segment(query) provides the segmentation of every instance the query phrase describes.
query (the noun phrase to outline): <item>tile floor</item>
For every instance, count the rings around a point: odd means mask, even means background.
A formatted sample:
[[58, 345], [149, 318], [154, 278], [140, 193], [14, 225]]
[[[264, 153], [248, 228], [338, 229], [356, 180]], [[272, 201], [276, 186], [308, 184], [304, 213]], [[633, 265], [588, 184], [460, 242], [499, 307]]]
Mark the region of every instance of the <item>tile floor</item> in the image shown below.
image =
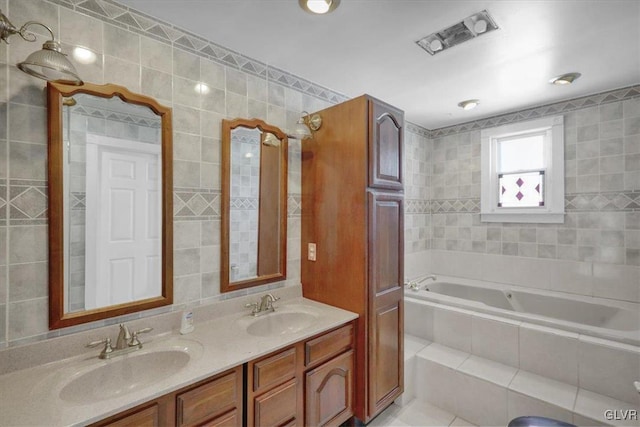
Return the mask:
[[448, 426], [461, 427], [471, 427], [476, 426], [467, 421], [431, 404], [415, 399], [407, 405], [403, 407], [393, 404], [367, 425], [370, 427], [438, 427], [444, 427]]

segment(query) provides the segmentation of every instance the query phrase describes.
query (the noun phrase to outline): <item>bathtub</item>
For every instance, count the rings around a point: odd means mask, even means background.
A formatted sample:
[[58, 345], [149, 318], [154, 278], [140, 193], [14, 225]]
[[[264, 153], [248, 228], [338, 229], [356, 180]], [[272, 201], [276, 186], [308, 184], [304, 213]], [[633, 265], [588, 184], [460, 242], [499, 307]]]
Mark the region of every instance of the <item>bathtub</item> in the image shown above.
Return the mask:
[[640, 304], [621, 302], [594, 297], [574, 296], [568, 294], [464, 279], [439, 277], [438, 281], [424, 281], [417, 291], [409, 290], [405, 291], [405, 298], [423, 300], [478, 312], [489, 314], [591, 336], [613, 340], [634, 345], [640, 345]]

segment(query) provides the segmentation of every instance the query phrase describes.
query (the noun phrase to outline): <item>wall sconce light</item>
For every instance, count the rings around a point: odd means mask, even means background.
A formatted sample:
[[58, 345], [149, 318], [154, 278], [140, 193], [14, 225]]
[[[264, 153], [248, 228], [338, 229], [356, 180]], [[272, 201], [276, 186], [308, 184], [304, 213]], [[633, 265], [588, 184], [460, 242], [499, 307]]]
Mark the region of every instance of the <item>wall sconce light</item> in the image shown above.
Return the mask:
[[53, 80], [58, 80], [64, 83], [76, 85], [82, 85], [83, 83], [75, 68], [61, 51], [60, 43], [56, 41], [52, 29], [41, 23], [34, 21], [30, 21], [26, 23], [19, 29], [14, 26], [4, 14], [0, 10], [0, 39], [5, 41], [8, 45], [8, 38], [12, 35], [17, 34], [26, 41], [33, 42], [37, 39], [35, 35], [26, 29], [32, 25], [39, 25], [46, 29], [51, 35], [51, 39], [44, 43], [42, 49], [32, 53], [22, 62], [17, 65], [20, 70], [31, 75], [48, 81]]
[[306, 111], [302, 111], [301, 117], [297, 122], [292, 133], [291, 138], [302, 140], [313, 136], [313, 132], [317, 131], [322, 125], [322, 119], [319, 114], [315, 114], [311, 115]]
[[268, 146], [279, 147], [281, 142], [273, 133], [267, 132], [263, 132], [264, 137], [262, 143]]

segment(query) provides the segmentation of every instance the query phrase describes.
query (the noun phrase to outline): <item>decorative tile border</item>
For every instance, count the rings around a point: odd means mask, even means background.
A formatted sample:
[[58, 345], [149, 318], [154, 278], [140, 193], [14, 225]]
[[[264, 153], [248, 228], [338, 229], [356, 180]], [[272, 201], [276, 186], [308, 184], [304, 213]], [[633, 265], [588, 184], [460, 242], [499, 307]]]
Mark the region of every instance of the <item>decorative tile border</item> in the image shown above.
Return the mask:
[[598, 193], [576, 194], [565, 195], [565, 207], [567, 211], [640, 211], [640, 191], [628, 191], [624, 192], [614, 192]]
[[[640, 211], [640, 191], [627, 191], [623, 192], [592, 193], [578, 194], [571, 194], [565, 195], [565, 207], [566, 211], [633, 211]], [[480, 199], [431, 200], [431, 213], [476, 213], [480, 212]], [[406, 213], [410, 213], [408, 209]]]
[[259, 198], [242, 197], [238, 197], [230, 199], [230, 208], [233, 210], [255, 210], [259, 209]]
[[480, 199], [460, 199], [444, 200], [431, 200], [431, 213], [476, 213], [480, 212]]
[[174, 220], [208, 220], [220, 218], [220, 212], [221, 194], [220, 190], [199, 189], [187, 188], [174, 188]]
[[[9, 180], [9, 225], [37, 225], [46, 224], [48, 219], [48, 208], [47, 185], [46, 181], [32, 180]], [[7, 204], [5, 200], [1, 200], [0, 205], [0, 214], [6, 213]], [[4, 188], [6, 189], [6, 179], [5, 184]]]
[[297, 193], [288, 193], [287, 203], [288, 217], [300, 217], [302, 213], [302, 195]]
[[104, 119], [121, 122], [129, 124], [134, 124], [138, 126], [153, 128], [161, 128], [161, 119], [154, 120], [147, 117], [139, 116], [132, 114], [121, 113], [103, 108], [98, 109], [93, 107], [76, 105], [77, 106], [72, 107], [71, 113], [93, 118]]
[[7, 191], [8, 187], [7, 179], [0, 179], [0, 225], [4, 226], [7, 225], [6, 223], [8, 215], [7, 214], [8, 207], [7, 200]]
[[624, 100], [640, 96], [640, 84], [629, 87], [587, 96], [566, 101], [535, 107], [520, 111], [496, 116], [489, 118], [438, 129], [431, 131], [431, 137], [434, 138], [459, 133], [482, 129], [520, 121], [533, 119], [556, 114], [565, 113], [585, 108]]
[[407, 132], [413, 133], [426, 138], [430, 138], [431, 136], [432, 131], [429, 130], [416, 124], [409, 122], [405, 122], [405, 127]]
[[404, 208], [405, 214], [425, 214], [430, 213], [430, 201], [426, 200], [412, 199], [405, 199], [404, 204]]

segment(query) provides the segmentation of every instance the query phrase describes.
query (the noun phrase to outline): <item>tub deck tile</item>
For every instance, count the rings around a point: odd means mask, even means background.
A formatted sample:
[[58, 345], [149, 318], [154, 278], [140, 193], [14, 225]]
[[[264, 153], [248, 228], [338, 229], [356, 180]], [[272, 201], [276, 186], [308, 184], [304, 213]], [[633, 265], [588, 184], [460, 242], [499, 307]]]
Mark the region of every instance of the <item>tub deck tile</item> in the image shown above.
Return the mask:
[[534, 374], [526, 371], [520, 370], [515, 376], [508, 387], [509, 389], [554, 405], [572, 412], [578, 390], [577, 387]]
[[458, 367], [459, 371], [487, 381], [506, 388], [511, 382], [519, 369], [483, 358], [472, 355]]
[[453, 369], [457, 369], [469, 356], [469, 353], [458, 350], [435, 343], [434, 343], [421, 350], [417, 355], [418, 357], [423, 358]]

